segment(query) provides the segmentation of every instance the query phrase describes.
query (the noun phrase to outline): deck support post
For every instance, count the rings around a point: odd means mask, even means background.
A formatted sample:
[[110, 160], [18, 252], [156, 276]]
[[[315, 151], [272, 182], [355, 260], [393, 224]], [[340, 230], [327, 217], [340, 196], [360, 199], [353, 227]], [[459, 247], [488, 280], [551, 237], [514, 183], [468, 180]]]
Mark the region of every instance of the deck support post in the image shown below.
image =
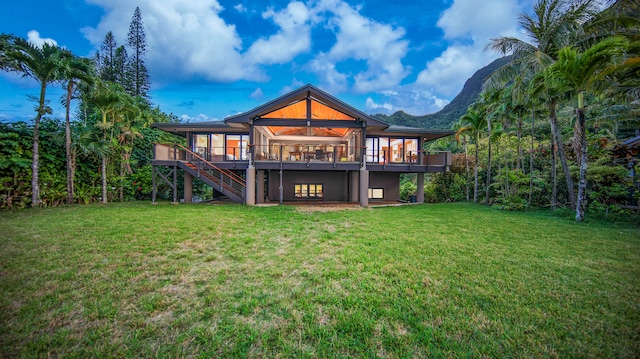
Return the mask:
[[177, 166], [173, 166], [173, 204], [177, 204], [178, 203], [177, 194]]
[[283, 205], [283, 161], [282, 159], [283, 147], [281, 144], [280, 149], [280, 159], [279, 178], [279, 205]]
[[246, 187], [245, 204], [252, 206], [256, 205], [256, 169], [254, 165], [250, 162], [247, 168], [246, 173]]
[[359, 200], [359, 171], [349, 171], [349, 201], [353, 203], [357, 203]]
[[193, 196], [192, 175], [189, 173], [185, 171], [184, 174], [184, 202], [187, 203], [192, 203]]
[[157, 186], [156, 178], [157, 166], [153, 166], [152, 164], [152, 204], [156, 204]]
[[257, 190], [256, 203], [264, 203], [265, 199], [265, 185], [264, 181], [265, 177], [265, 170], [257, 170], [257, 176], [256, 180], [257, 184]]
[[424, 181], [425, 173], [423, 172], [418, 172], [417, 175], [417, 190], [416, 195], [417, 203], [424, 203]]
[[359, 172], [359, 180], [360, 184], [359, 188], [360, 206], [364, 207], [368, 207], [368, 198], [369, 176], [369, 172], [366, 168], [366, 166], [362, 166]]

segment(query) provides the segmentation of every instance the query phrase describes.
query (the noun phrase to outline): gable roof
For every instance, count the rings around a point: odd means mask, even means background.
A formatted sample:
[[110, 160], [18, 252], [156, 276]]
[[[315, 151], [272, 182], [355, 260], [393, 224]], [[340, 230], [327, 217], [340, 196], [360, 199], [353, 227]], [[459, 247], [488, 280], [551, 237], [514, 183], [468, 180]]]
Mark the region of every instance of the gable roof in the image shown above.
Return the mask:
[[249, 111], [225, 118], [225, 122], [229, 124], [236, 123], [247, 123], [251, 120], [262, 116], [266, 116], [279, 110], [284, 110], [281, 112], [286, 113], [285, 108], [290, 106], [299, 107], [296, 104], [309, 98], [319, 104], [319, 107], [327, 107], [356, 120], [366, 121], [368, 127], [380, 127], [387, 128], [389, 125], [366, 114], [310, 84], [308, 84], [300, 88], [264, 104]]

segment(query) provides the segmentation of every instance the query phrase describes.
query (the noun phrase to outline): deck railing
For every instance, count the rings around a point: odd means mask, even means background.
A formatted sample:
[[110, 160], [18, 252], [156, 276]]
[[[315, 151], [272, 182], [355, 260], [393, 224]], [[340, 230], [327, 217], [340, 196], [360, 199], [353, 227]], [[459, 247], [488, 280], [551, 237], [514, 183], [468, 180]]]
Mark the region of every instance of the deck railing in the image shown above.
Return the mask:
[[186, 161], [186, 151], [182, 150], [176, 146], [172, 145], [160, 144], [153, 144], [153, 160], [170, 161]]
[[318, 162], [325, 163], [348, 162], [360, 162], [362, 158], [362, 147], [350, 147], [342, 144], [334, 145], [300, 144], [278, 144], [267, 146], [252, 146], [255, 161], [297, 162]]
[[244, 178], [229, 170], [220, 168], [197, 153], [179, 144], [170, 145], [162, 144], [154, 144], [153, 148], [154, 152], [154, 160], [183, 161], [187, 163], [192, 169], [196, 171], [197, 175], [202, 175], [221, 187], [217, 188], [222, 192], [225, 190], [230, 192], [241, 198], [245, 197], [246, 182]]
[[238, 147], [229, 147], [225, 148], [215, 147], [209, 149], [205, 147], [194, 147], [190, 149], [165, 146], [166, 147], [154, 147], [155, 159], [164, 160], [182, 160], [190, 161], [195, 157], [211, 163], [225, 162], [248, 161], [251, 157], [251, 151], [255, 152], [253, 157], [255, 161], [294, 162], [316, 162], [325, 163], [358, 162], [364, 157], [367, 163], [388, 165], [401, 164], [410, 164], [443, 167], [451, 166], [451, 151], [408, 151], [399, 154], [388, 151], [375, 151], [361, 147], [351, 147], [344, 145], [322, 145], [298, 144], [296, 145], [281, 145]]

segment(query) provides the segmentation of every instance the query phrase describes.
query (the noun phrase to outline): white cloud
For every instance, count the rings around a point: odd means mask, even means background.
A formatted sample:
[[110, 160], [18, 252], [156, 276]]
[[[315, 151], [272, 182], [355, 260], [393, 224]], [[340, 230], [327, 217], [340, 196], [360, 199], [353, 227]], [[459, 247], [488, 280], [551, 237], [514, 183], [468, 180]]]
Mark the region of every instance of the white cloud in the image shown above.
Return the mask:
[[[270, 78], [267, 74], [268, 66], [292, 63], [298, 57], [316, 50], [312, 60], [303, 56], [301, 68], [312, 72], [326, 88], [341, 92], [351, 87], [357, 93], [381, 90], [398, 85], [411, 71], [401, 62], [408, 50], [409, 43], [405, 38], [405, 30], [375, 21], [360, 14], [360, 7], [351, 6], [345, 0], [321, 0], [313, 2], [290, 1], [285, 8], [268, 8], [262, 15], [263, 19], [272, 22], [277, 28], [276, 33], [266, 34], [249, 44], [244, 44], [234, 25], [226, 23], [221, 14], [224, 9], [217, 0], [192, 0], [187, 2], [182, 0], [140, 0], [133, 3], [129, 0], [86, 0], [103, 8], [106, 13], [96, 27], [81, 30], [95, 47], [99, 48], [107, 31], [113, 31], [120, 45], [124, 44], [135, 5], [140, 6], [148, 42], [147, 64], [156, 85], [184, 79], [203, 78], [216, 82], [231, 82], [240, 80], [265, 81]], [[319, 31], [335, 35], [335, 41], [325, 53], [319, 52], [312, 46], [311, 31]], [[344, 69], [353, 66], [353, 61], [362, 62], [363, 66], [352, 73]], [[247, 12], [245, 5], [239, 4], [232, 7], [239, 12]]]
[[[439, 97], [431, 91], [420, 86], [411, 84], [412, 85], [398, 86], [395, 89], [378, 92], [381, 96], [381, 105], [377, 104], [374, 100], [367, 100], [367, 107], [369, 110], [376, 109], [380, 112], [388, 114], [401, 110], [412, 115], [422, 115], [436, 112], [443, 108], [449, 101]], [[379, 108], [374, 108], [376, 104]]]
[[437, 93], [447, 97], [455, 96], [462, 89], [464, 82], [478, 70], [497, 57], [497, 55], [481, 51], [473, 46], [460, 46], [452, 45], [445, 50], [440, 56], [427, 63], [426, 68], [418, 74], [416, 84], [431, 89]]
[[394, 112], [394, 106], [389, 103], [378, 104], [370, 97], [369, 96], [366, 100], [366, 110], [372, 113], [379, 113], [383, 110], [382, 112], [389, 114]]
[[49, 38], [41, 38], [39, 32], [35, 30], [32, 30], [28, 32], [27, 36], [27, 40], [32, 44], [38, 47], [42, 47], [45, 43], [47, 43], [54, 46], [57, 46], [57, 42], [53, 39]]
[[180, 116], [180, 118], [184, 123], [203, 122], [216, 121], [220, 121], [220, 119], [213, 117], [211, 117], [205, 114], [199, 113], [201, 114], [199, 114], [195, 116], [191, 116], [184, 114]]
[[259, 100], [263, 98], [264, 94], [262, 89], [258, 87], [248, 96], [251, 98], [257, 100]]
[[325, 54], [319, 54], [308, 64], [312, 72], [314, 72], [319, 79], [322, 87], [324, 87], [329, 93], [338, 93], [346, 91], [348, 87], [348, 77], [346, 74], [342, 73], [336, 69], [336, 64]]
[[242, 41], [233, 25], [226, 24], [219, 14], [224, 8], [215, 0], [166, 0], [162, 1], [144, 0], [133, 3], [129, 0], [88, 0], [104, 8], [106, 13], [96, 28], [84, 28], [83, 33], [98, 49], [101, 44], [107, 31], [113, 31], [117, 40], [124, 41], [136, 4], [140, 7], [148, 43], [147, 64], [154, 79], [189, 77], [193, 76], [204, 77], [213, 81], [228, 82], [242, 79], [257, 80], [265, 78], [256, 68], [245, 63], [241, 55]]
[[279, 64], [289, 62], [296, 56], [302, 53], [310, 51], [311, 45], [310, 25], [308, 22], [310, 14], [305, 4], [293, 0], [286, 8], [279, 12], [270, 9], [263, 13], [263, 19], [272, 19], [274, 23], [281, 28], [277, 33], [266, 38], [261, 38], [255, 41], [248, 50], [245, 56], [248, 62], [254, 64]]
[[515, 31], [517, 23], [517, 17], [521, 10], [517, 0], [498, 0], [488, 1], [480, 3], [476, 0], [454, 0], [452, 6], [443, 12], [437, 23], [438, 26], [443, 29], [446, 39], [470, 38], [475, 42], [483, 42], [507, 30]]
[[280, 94], [283, 95], [288, 93], [298, 88], [299, 88], [305, 84], [304, 82], [299, 80], [295, 78], [293, 78], [290, 84], [286, 86], [285, 86], [280, 90]]
[[523, 7], [515, 0], [496, 0], [479, 4], [474, 0], [454, 0], [452, 6], [443, 12], [437, 24], [444, 32], [444, 37], [452, 42], [438, 57], [427, 62], [424, 69], [419, 73], [415, 83], [418, 86], [433, 92], [435, 96], [449, 98], [455, 96], [462, 88], [466, 80], [478, 70], [500, 56], [498, 53], [483, 51], [490, 38], [496, 38], [500, 36], [516, 36], [518, 29], [517, 18]]
[[367, 64], [366, 70], [354, 75], [354, 92], [362, 93], [376, 91], [397, 85], [409, 74], [409, 70], [402, 64], [401, 59], [406, 55], [408, 47], [408, 41], [404, 40], [405, 32], [403, 28], [394, 28], [388, 25], [377, 22], [361, 15], [359, 7], [353, 7], [340, 0], [323, 0], [318, 5], [316, 10], [320, 13], [326, 12], [328, 17], [327, 27], [335, 33], [336, 42], [323, 59], [331, 64], [327, 66], [320, 66], [316, 63], [312, 65], [322, 78], [334, 80], [327, 85], [334, 86], [335, 80], [347, 75], [338, 73], [335, 64], [351, 59], [363, 61]]

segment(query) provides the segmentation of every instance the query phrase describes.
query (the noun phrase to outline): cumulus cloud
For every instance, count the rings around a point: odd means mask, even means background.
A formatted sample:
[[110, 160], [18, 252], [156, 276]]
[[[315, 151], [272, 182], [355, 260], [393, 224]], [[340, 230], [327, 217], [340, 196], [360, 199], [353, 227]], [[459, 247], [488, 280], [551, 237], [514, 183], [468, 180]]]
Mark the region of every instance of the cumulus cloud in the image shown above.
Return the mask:
[[366, 100], [366, 110], [372, 113], [385, 113], [389, 114], [394, 112], [394, 106], [389, 103], [385, 103], [379, 104], [374, 101], [370, 96]]
[[279, 12], [270, 9], [263, 13], [263, 19], [272, 19], [275, 24], [281, 28], [277, 33], [265, 38], [261, 38], [255, 41], [248, 50], [245, 56], [248, 62], [254, 64], [279, 64], [288, 62], [301, 53], [310, 51], [311, 46], [310, 25], [308, 22], [310, 13], [305, 4], [293, 0], [286, 8]]
[[304, 82], [299, 80], [295, 78], [293, 78], [290, 84], [285, 86], [280, 90], [280, 94], [283, 95], [288, 93], [298, 88], [299, 88], [305, 84]]
[[367, 98], [366, 105], [368, 111], [379, 113], [390, 114], [401, 110], [412, 115], [422, 115], [437, 112], [449, 103], [449, 101], [437, 96], [434, 92], [419, 85], [411, 84], [410, 85], [398, 86], [393, 89], [378, 92], [379, 99], [377, 101], [372, 98]]
[[454, 0], [453, 5], [442, 13], [437, 25], [443, 30], [445, 39], [451, 40], [450, 45], [436, 58], [427, 62], [424, 69], [419, 73], [415, 84], [433, 92], [438, 96], [449, 98], [456, 95], [462, 88], [466, 80], [478, 70], [500, 56], [499, 54], [485, 51], [484, 49], [489, 40], [501, 36], [516, 36], [518, 27], [517, 18], [522, 9], [517, 0], [496, 0], [489, 2], [483, 2], [480, 6], [476, 0]]
[[[84, 36], [98, 49], [107, 31], [113, 31], [116, 38], [124, 41], [136, 5], [140, 7], [146, 32], [148, 46], [147, 65], [156, 84], [177, 79], [203, 78], [216, 82], [231, 82], [240, 80], [265, 81], [269, 79], [268, 72], [269, 66], [289, 64], [302, 55], [315, 51], [313, 58], [303, 56], [301, 68], [314, 74], [325, 88], [340, 92], [350, 89], [357, 93], [362, 93], [381, 90], [398, 85], [411, 71], [402, 62], [403, 57], [407, 54], [409, 43], [405, 38], [405, 30], [375, 21], [362, 15], [358, 6], [352, 6], [343, 0], [321, 0], [314, 2], [291, 1], [283, 8], [268, 8], [262, 14], [263, 19], [275, 25], [277, 31], [265, 34], [249, 43], [243, 43], [235, 25], [226, 23], [222, 16], [224, 9], [218, 0], [167, 0], [163, 1], [143, 0], [133, 3], [129, 0], [86, 0], [105, 9], [105, 14], [97, 26], [83, 29]], [[324, 53], [313, 48], [312, 31], [321, 31], [335, 36], [335, 41]], [[360, 62], [364, 65], [352, 73], [344, 69], [354, 62]], [[237, 4], [231, 10], [242, 13], [247, 11], [245, 5]]]
[[32, 30], [27, 33], [27, 40], [32, 44], [36, 46], [41, 47], [46, 43], [51, 44], [49, 45], [57, 46], [57, 42], [53, 39], [49, 38], [41, 38], [39, 32], [35, 30]]
[[408, 41], [403, 39], [406, 30], [377, 22], [360, 14], [360, 8], [339, 0], [322, 0], [317, 7], [318, 12], [327, 14], [327, 27], [336, 34], [336, 42], [331, 49], [312, 65], [315, 72], [328, 82], [329, 87], [336, 87], [336, 83], [344, 86], [343, 81], [347, 74], [341, 73], [336, 70], [336, 64], [352, 59], [366, 62], [366, 70], [354, 74], [354, 91], [358, 93], [376, 91], [396, 85], [410, 73], [401, 61], [408, 51]]
[[195, 116], [191, 116], [184, 114], [180, 116], [180, 118], [184, 123], [203, 122], [216, 121], [220, 121], [220, 119], [206, 115], [206, 114], [201, 113]]
[[321, 86], [331, 93], [338, 93], [346, 91], [348, 88], [348, 75], [337, 70], [335, 62], [330, 57], [325, 54], [319, 54], [308, 64], [312, 72], [319, 78]]
[[264, 94], [262, 89], [258, 87], [249, 95], [249, 98], [256, 99], [254, 100], [259, 100], [263, 98]]
[[455, 0], [451, 7], [443, 12], [437, 24], [444, 32], [445, 38], [449, 39], [470, 38], [475, 42], [483, 42], [505, 31], [515, 31], [516, 27], [516, 19], [521, 10], [520, 6], [516, 0], [497, 0], [485, 2], [480, 4], [475, 0]]
[[128, 0], [88, 0], [105, 9], [106, 13], [97, 27], [82, 29], [85, 35], [98, 49], [108, 31], [113, 31], [117, 39], [126, 39], [129, 24], [136, 5], [140, 7], [147, 37], [148, 49], [147, 57], [148, 65], [154, 79], [199, 76], [213, 81], [228, 82], [242, 79], [257, 80], [264, 76], [256, 68], [245, 63], [241, 55], [242, 41], [233, 25], [226, 24], [220, 15], [224, 8], [215, 0], [167, 0], [163, 1], [143, 0], [133, 3]]

